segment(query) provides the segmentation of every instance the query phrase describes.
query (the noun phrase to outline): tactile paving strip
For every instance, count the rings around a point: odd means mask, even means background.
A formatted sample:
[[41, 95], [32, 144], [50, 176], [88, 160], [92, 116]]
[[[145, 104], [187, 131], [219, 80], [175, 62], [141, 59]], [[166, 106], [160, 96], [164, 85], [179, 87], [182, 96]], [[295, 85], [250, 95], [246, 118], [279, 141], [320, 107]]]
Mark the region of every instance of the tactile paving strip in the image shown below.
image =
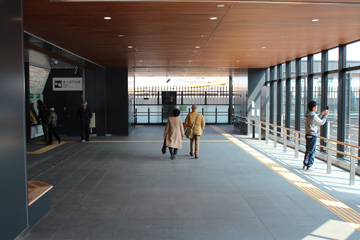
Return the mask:
[[353, 226], [360, 231], [360, 213], [351, 208], [333, 197], [310, 183], [282, 166], [261, 153], [252, 148], [238, 139], [229, 134], [225, 132], [217, 126], [210, 126], [225, 137], [244, 150], [261, 162], [276, 173], [301, 190], [309, 196], [321, 204], [339, 217]]

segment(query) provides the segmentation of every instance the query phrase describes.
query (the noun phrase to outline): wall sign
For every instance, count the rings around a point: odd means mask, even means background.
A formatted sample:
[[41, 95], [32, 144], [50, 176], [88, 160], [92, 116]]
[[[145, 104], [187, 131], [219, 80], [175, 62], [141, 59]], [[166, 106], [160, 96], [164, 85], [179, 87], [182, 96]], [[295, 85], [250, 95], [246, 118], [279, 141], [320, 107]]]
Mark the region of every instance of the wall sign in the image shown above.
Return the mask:
[[82, 91], [82, 78], [53, 78], [53, 91]]

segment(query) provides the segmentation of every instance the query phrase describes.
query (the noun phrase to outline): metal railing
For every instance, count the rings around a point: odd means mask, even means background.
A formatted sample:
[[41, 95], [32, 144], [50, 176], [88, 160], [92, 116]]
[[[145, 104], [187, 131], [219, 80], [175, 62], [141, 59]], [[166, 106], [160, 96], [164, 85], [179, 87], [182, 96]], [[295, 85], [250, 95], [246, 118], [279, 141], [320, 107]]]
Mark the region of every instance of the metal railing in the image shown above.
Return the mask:
[[[163, 108], [161, 108], [161, 111], [151, 111], [151, 108], [148, 108], [147, 111], [139, 111], [136, 107], [134, 117], [135, 115], [135, 124], [162, 124], [166, 123], [167, 119]], [[211, 124], [225, 123], [229, 123], [231, 113], [229, 107], [227, 111], [219, 111], [218, 108], [215, 108], [215, 111], [205, 111], [203, 107], [201, 110], [201, 114], [204, 116], [206, 123]], [[147, 122], [139, 122], [138, 119], [140, 117], [147, 118]], [[152, 116], [153, 117], [157, 117], [161, 120], [157, 121], [151, 121]], [[225, 119], [226, 117], [226, 122], [224, 121], [219, 121], [219, 117]], [[214, 121], [210, 121], [208, 117], [214, 117]], [[186, 118], [186, 115], [183, 115], [182, 118]], [[189, 111], [190, 113], [190, 108]]]
[[[262, 129], [266, 130], [265, 131], [265, 143], [268, 144], [269, 138], [269, 132], [273, 132], [273, 140], [274, 148], [278, 147], [277, 146], [279, 136], [283, 136], [283, 152], [285, 153], [288, 146], [288, 139], [294, 139], [295, 158], [298, 158], [300, 142], [305, 142], [307, 141], [300, 138], [300, 134], [305, 136], [305, 132], [303, 132], [269, 123], [256, 120], [245, 117], [233, 115], [233, 118], [236, 118], [248, 125], [248, 129], [251, 129], [252, 125], [252, 132], [253, 138], [255, 138], [256, 128], [258, 128], [258, 136], [259, 140], [263, 139], [262, 133]], [[326, 155], [327, 169], [327, 174], [331, 174], [332, 161], [332, 157], [333, 153], [337, 153], [349, 157], [350, 159], [349, 174], [350, 172], [349, 181], [350, 186], [355, 184], [355, 176], [356, 170], [355, 159], [357, 159], [360, 164], [360, 157], [356, 156], [356, 152], [360, 151], [360, 147], [341, 142], [318, 136], [317, 138], [324, 140], [325, 145], [321, 145], [321, 141], [318, 141], [316, 146], [327, 151]], [[340, 145], [347, 146], [350, 150], [350, 154], [344, 152], [336, 149], [331, 148], [335, 145]], [[279, 129], [283, 129], [283, 131], [278, 131]]]

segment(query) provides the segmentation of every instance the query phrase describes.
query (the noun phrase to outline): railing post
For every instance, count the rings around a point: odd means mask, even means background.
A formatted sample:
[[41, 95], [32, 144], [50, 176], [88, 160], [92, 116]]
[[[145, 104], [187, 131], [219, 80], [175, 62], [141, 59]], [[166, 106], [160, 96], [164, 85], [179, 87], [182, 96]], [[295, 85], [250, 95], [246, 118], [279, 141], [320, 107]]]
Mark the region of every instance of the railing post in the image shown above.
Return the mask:
[[253, 131], [252, 129], [253, 137], [254, 139], [255, 137], [255, 121], [252, 121], [253, 125]]
[[217, 106], [215, 109], [215, 124], [217, 124]]
[[262, 130], [261, 126], [262, 128], [262, 124], [260, 121], [259, 125], [260, 124], [259, 129], [258, 133], [259, 131], [259, 137], [258, 135], [260, 142], [262, 139]]
[[164, 111], [163, 107], [162, 109], [161, 107], [161, 123], [163, 123]]
[[269, 134], [268, 125], [266, 125], [265, 132], [265, 143], [268, 144], [268, 140], [269, 136], [268, 137]]
[[148, 124], [150, 124], [150, 108], [148, 108]]
[[277, 148], [277, 130], [278, 129], [274, 128], [274, 133], [273, 131], [274, 137], [274, 148]]
[[287, 151], [287, 137], [285, 134], [283, 137], [283, 152], [286, 153]]
[[[350, 183], [348, 184], [352, 185], [355, 185], [355, 158], [351, 157], [350, 160]], [[354, 149], [352, 148], [350, 148], [350, 155], [354, 155]]]
[[332, 146], [332, 142], [328, 141], [327, 144], [327, 149], [328, 147], [327, 154], [327, 174], [331, 174], [332, 160], [332, 156], [331, 152], [333, 151], [330, 150]]
[[299, 152], [299, 133], [297, 132], [294, 133], [295, 137], [295, 142], [294, 140], [295, 148], [295, 158], [298, 158]]

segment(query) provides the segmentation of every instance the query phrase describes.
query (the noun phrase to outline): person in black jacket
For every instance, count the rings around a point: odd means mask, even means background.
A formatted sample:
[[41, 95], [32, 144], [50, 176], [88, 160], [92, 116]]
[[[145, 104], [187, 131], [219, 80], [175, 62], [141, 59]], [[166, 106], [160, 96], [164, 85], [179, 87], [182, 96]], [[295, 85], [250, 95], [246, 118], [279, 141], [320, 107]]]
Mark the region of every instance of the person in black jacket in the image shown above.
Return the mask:
[[39, 113], [38, 116], [38, 120], [42, 125], [42, 127], [44, 135], [44, 142], [47, 143], [49, 142], [48, 123], [48, 118], [49, 110], [45, 103], [39, 99], [37, 102], [38, 106]]
[[90, 127], [90, 122], [93, 114], [91, 109], [87, 107], [87, 103], [85, 100], [82, 104], [82, 107], [80, 107], [77, 113], [78, 118], [80, 122], [81, 138], [81, 142], [88, 141], [89, 141]]

